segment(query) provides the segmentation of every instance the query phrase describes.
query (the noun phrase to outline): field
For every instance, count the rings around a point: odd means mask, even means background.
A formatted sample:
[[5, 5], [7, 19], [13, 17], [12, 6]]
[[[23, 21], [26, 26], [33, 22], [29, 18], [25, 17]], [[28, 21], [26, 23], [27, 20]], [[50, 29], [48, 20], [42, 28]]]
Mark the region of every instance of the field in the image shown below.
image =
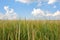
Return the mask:
[[0, 40], [60, 40], [60, 21], [58, 20], [0, 20]]

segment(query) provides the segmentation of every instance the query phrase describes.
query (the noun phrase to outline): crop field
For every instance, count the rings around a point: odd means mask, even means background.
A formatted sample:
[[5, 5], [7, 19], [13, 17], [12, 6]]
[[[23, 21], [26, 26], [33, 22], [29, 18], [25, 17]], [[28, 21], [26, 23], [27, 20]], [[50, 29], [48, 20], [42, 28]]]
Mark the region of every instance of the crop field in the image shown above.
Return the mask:
[[60, 21], [58, 20], [0, 20], [0, 40], [60, 40]]

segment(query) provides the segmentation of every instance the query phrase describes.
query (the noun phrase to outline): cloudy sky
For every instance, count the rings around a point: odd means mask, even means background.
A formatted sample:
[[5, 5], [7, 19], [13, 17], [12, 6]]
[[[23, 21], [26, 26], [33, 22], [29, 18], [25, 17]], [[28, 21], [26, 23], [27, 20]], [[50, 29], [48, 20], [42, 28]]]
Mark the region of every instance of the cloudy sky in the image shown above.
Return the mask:
[[50, 19], [57, 20], [55, 19], [60, 20], [60, 0], [0, 0], [0, 19], [10, 19], [8, 20], [15, 19], [19, 19], [17, 18], [26, 19], [24, 18], [29, 19]]

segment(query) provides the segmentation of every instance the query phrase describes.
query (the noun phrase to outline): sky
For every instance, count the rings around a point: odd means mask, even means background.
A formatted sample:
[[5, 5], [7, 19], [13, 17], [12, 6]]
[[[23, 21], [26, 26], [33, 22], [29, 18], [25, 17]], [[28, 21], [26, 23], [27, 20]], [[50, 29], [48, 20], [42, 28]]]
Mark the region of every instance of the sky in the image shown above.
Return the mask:
[[4, 20], [7, 19], [11, 20], [14, 19], [14, 20], [17, 19], [26, 19], [24, 18], [29, 19], [40, 19], [45, 20], [43, 19], [49, 20], [47, 19], [52, 20], [60, 20], [60, 0], [0, 0], [0, 19]]

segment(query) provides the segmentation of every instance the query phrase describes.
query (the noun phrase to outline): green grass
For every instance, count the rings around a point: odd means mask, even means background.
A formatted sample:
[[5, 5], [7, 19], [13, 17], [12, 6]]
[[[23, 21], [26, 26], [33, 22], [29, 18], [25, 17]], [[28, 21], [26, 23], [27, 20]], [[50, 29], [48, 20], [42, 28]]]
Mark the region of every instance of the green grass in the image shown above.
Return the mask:
[[44, 20], [46, 21], [42, 20], [3, 20], [1, 21], [0, 19], [0, 40], [60, 40], [60, 21], [58, 20]]

